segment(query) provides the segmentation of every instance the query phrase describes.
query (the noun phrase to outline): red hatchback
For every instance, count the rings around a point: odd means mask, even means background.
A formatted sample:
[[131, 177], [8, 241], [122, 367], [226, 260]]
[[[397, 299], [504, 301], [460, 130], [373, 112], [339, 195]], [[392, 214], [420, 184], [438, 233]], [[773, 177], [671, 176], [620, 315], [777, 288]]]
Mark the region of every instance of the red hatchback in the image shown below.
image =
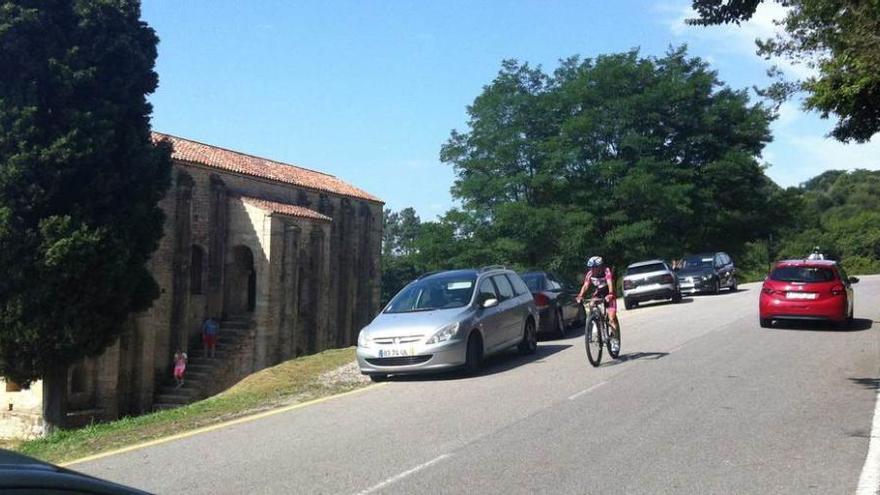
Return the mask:
[[858, 281], [856, 277], [848, 278], [840, 265], [833, 261], [823, 260], [790, 260], [778, 262], [763, 283], [759, 306], [761, 327], [770, 327], [773, 320], [829, 321], [841, 326], [847, 325], [853, 318], [853, 295], [852, 284]]

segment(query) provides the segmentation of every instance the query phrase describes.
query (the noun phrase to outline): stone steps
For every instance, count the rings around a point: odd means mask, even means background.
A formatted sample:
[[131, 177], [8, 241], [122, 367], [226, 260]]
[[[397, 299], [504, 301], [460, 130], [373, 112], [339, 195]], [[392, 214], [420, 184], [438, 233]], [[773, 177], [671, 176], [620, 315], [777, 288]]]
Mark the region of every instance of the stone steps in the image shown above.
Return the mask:
[[242, 340], [250, 335], [253, 322], [248, 318], [238, 317], [220, 322], [220, 329], [215, 350], [215, 357], [209, 357], [205, 355], [200, 335], [194, 336], [189, 343], [188, 359], [184, 379], [184, 385], [178, 388], [174, 379], [169, 377], [155, 391], [153, 410], [171, 409], [182, 406], [204, 398], [205, 385], [210, 383], [216, 373], [221, 370], [230, 358], [234, 356]]

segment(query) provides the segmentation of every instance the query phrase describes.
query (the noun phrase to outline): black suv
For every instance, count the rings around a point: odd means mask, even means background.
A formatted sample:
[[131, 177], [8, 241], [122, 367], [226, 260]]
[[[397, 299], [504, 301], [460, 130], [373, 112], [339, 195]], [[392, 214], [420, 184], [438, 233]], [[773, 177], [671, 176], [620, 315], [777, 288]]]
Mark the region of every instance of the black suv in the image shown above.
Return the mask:
[[736, 269], [732, 260], [729, 255], [723, 252], [708, 252], [685, 257], [675, 268], [680, 285], [681, 292], [690, 294], [697, 293], [719, 293], [721, 288], [729, 288], [732, 292], [737, 290]]

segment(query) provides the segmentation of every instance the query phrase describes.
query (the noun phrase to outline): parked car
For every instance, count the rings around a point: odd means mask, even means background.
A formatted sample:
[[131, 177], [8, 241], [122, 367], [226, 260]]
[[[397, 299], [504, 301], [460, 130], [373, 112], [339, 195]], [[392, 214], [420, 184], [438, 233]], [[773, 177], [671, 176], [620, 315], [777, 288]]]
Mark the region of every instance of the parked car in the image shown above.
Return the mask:
[[722, 288], [728, 288], [733, 292], [737, 290], [737, 283], [736, 268], [730, 256], [723, 252], [709, 252], [685, 257], [676, 272], [682, 293], [692, 294], [697, 293], [707, 293], [718, 294]]
[[681, 292], [676, 274], [666, 262], [656, 259], [629, 264], [626, 270], [623, 281], [624, 302], [626, 309], [632, 309], [642, 302], [653, 300], [670, 300], [675, 303], [681, 302]]
[[359, 333], [357, 354], [360, 371], [374, 380], [381, 380], [389, 374], [429, 372], [462, 368], [473, 374], [479, 369], [485, 356], [516, 346], [522, 354], [533, 354], [537, 348], [538, 311], [531, 293], [523, 280], [513, 271], [494, 266], [480, 269], [455, 270], [427, 274], [412, 282], [395, 295], [379, 315]]
[[0, 492], [15, 494], [79, 494], [112, 495], [146, 495], [146, 492], [124, 486], [99, 479], [28, 457], [8, 450], [0, 449]]
[[578, 290], [567, 284], [554, 274], [550, 272], [540, 271], [533, 271], [519, 274], [532, 294], [539, 313], [539, 333], [551, 334], [561, 338], [565, 336], [567, 330], [571, 325], [584, 320], [584, 307], [575, 301]]
[[853, 293], [852, 284], [858, 282], [858, 278], [847, 276], [842, 267], [833, 261], [823, 260], [788, 260], [776, 263], [763, 283], [759, 301], [759, 322], [762, 327], [770, 327], [775, 320], [827, 321], [842, 326], [848, 325], [853, 319]]

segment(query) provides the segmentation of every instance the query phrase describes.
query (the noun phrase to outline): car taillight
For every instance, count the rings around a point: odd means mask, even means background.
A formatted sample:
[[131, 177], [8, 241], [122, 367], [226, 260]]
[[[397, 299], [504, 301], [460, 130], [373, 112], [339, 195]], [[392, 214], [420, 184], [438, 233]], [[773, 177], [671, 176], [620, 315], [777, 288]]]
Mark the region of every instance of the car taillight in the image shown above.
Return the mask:
[[775, 291], [771, 288], [769, 287], [764, 286], [766, 287], [762, 287], [762, 292], [768, 295], [770, 295], [774, 294]]
[[845, 292], [845, 288], [841, 285], [837, 285], [831, 288], [831, 295], [838, 296]]
[[624, 280], [623, 286], [625, 290], [628, 290], [634, 288], [634, 285], [632, 281], [630, 280]]
[[674, 283], [674, 279], [672, 275], [670, 274], [664, 274], [661, 278], [661, 283], [668, 284]]
[[550, 302], [549, 298], [545, 295], [540, 293], [536, 293], [533, 297], [535, 302], [538, 307], [543, 307], [548, 306]]

